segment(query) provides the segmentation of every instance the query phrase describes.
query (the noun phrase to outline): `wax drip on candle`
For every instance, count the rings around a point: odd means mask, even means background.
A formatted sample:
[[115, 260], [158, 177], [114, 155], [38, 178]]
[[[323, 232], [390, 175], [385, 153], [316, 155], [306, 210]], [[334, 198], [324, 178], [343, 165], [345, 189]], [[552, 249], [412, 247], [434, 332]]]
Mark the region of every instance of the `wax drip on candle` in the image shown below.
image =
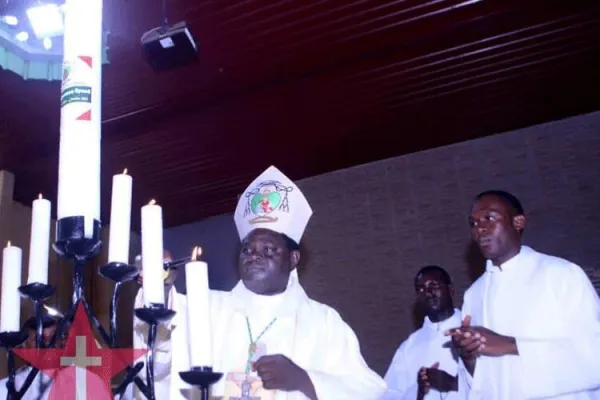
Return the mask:
[[156, 202], [153, 198], [149, 203], [148, 205], [156, 205]]
[[125, 175], [127, 175], [128, 171], [128, 170], [129, 169], [125, 168], [122, 174]]

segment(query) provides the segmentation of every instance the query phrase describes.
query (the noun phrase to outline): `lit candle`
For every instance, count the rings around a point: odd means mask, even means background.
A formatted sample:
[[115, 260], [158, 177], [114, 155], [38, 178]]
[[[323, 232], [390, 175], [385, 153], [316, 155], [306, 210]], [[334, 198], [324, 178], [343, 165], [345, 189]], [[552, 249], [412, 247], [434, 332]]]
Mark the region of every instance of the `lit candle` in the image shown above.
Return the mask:
[[212, 346], [210, 296], [210, 292], [208, 280], [208, 270], [207, 263], [202, 261], [198, 261], [201, 251], [200, 247], [196, 247], [193, 252], [191, 261], [186, 264], [185, 268], [186, 284], [188, 304], [188, 321], [190, 352], [192, 366], [197, 367], [212, 367]]
[[143, 288], [144, 303], [147, 306], [153, 303], [158, 304], [164, 304], [165, 297], [163, 275], [163, 231], [162, 208], [156, 204], [154, 199], [147, 205], [141, 208], [141, 214], [142, 254]]
[[108, 261], [128, 264], [129, 260], [130, 233], [131, 217], [132, 183], [132, 177], [127, 174], [127, 169], [125, 169], [122, 174], [114, 175], [113, 179], [110, 222], [109, 247]]
[[27, 283], [39, 283], [48, 284], [49, 253], [50, 237], [51, 209], [51, 202], [43, 198], [40, 193], [38, 199], [34, 200], [32, 206], [32, 217], [29, 256], [28, 278]]
[[3, 251], [2, 272], [0, 318], [0, 332], [13, 331], [13, 332], [20, 331], [20, 313], [21, 309], [20, 296], [18, 289], [21, 285], [22, 259], [22, 249], [11, 245], [10, 240]]
[[100, 191], [101, 117], [101, 84], [103, 40], [102, 29], [103, 0], [66, 0], [65, 7], [63, 57], [64, 72], [61, 89], [61, 112], [57, 214], [58, 219], [75, 216], [84, 216], [84, 238], [91, 238], [93, 234], [93, 220], [100, 220]]

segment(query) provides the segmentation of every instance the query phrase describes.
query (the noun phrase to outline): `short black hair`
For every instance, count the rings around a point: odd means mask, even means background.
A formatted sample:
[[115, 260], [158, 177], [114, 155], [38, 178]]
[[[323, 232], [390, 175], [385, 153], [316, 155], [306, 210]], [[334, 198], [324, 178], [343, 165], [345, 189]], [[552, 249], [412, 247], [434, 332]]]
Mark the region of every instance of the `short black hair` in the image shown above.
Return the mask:
[[284, 234], [281, 234], [284, 239], [286, 246], [289, 251], [298, 251], [301, 249], [300, 248], [299, 244], [288, 236]]
[[475, 196], [474, 203], [485, 197], [492, 196], [496, 197], [505, 203], [513, 212], [513, 216], [524, 215], [524, 209], [521, 203], [517, 197], [510, 193], [506, 191], [500, 190], [488, 190], [482, 192]]
[[[43, 315], [42, 318], [42, 323], [43, 329], [57, 325], [59, 321], [58, 319], [49, 315]], [[26, 320], [23, 326], [24, 331], [25, 330], [35, 330], [37, 329], [36, 318], [35, 316]]]
[[425, 274], [436, 273], [440, 275], [442, 282], [448, 285], [452, 285], [452, 281], [450, 276], [448, 272], [443, 268], [437, 265], [429, 265], [421, 268], [415, 276], [414, 281], [414, 286], [417, 287], [417, 282], [420, 276]]

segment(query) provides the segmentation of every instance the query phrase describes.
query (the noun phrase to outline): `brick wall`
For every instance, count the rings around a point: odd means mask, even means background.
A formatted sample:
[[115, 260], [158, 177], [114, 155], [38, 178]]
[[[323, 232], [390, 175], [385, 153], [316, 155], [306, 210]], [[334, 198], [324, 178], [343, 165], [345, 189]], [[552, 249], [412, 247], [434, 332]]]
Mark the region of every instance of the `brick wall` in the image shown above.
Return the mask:
[[[538, 250], [571, 259], [584, 267], [600, 287], [600, 205], [600, 112], [378, 162], [303, 180], [299, 184], [315, 211], [302, 243], [306, 254], [301, 273], [302, 282], [311, 297], [335, 307], [356, 331], [368, 363], [380, 373], [384, 373], [397, 346], [415, 327], [413, 276], [421, 265], [438, 264], [449, 270], [457, 284], [457, 305], [461, 304], [462, 292], [481, 271], [482, 259], [470, 243], [467, 216], [472, 196], [483, 190], [497, 188], [509, 190], [521, 199], [529, 217], [524, 241]], [[176, 247], [186, 243], [202, 243], [203, 222], [171, 229], [165, 233], [165, 243]], [[230, 215], [219, 218], [232, 243], [237, 242]], [[210, 263], [221, 270], [233, 268], [233, 258], [228, 251], [221, 262]], [[228, 282], [211, 282], [220, 288], [233, 286], [230, 273]], [[217, 227], [213, 218], [210, 231], [213, 236]]]

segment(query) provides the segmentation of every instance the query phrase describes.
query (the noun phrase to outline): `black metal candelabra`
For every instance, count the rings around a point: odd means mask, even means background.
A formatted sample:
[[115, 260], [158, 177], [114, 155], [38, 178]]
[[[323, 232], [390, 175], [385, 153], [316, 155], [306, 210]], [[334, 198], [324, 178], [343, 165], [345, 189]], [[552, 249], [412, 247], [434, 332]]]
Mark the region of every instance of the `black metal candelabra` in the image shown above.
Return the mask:
[[[35, 283], [28, 284], [18, 288], [21, 296], [33, 302], [36, 321], [36, 348], [52, 348], [56, 346], [57, 339], [64, 336], [74, 317], [78, 304], [82, 304], [93, 326], [98, 332], [107, 346], [112, 349], [117, 349], [118, 326], [117, 322], [118, 298], [122, 284], [135, 279], [138, 274], [138, 268], [124, 263], [109, 263], [99, 268], [99, 275], [116, 282], [111, 299], [109, 313], [110, 324], [108, 333], [103, 327], [91, 309], [83, 291], [83, 280], [85, 265], [99, 254], [101, 248], [100, 231], [101, 223], [94, 219], [92, 238], [85, 238], [84, 217], [66, 217], [57, 221], [56, 238], [53, 248], [62, 257], [74, 263], [72, 304], [61, 320], [54, 335], [47, 345], [43, 340], [43, 302], [53, 295], [55, 288], [49, 284]], [[176, 313], [161, 304], [152, 304], [152, 305], [134, 310], [135, 315], [149, 326], [149, 331], [145, 363], [141, 362], [127, 367], [125, 377], [112, 394], [122, 396], [132, 381], [148, 400], [156, 400], [154, 386], [154, 349], [158, 325], [171, 319]], [[27, 332], [1, 332], [0, 337], [0, 346], [8, 350], [8, 365], [7, 400], [20, 400], [30, 387], [39, 372], [38, 368], [32, 368], [20, 389], [15, 388], [15, 367], [13, 350], [23, 344], [27, 338]], [[201, 387], [203, 392], [202, 400], [208, 400], [208, 388], [222, 376], [204, 368], [181, 373], [181, 377], [187, 382]], [[145, 383], [137, 374], [144, 368], [144, 363], [146, 367], [146, 379]]]
[[215, 383], [220, 380], [223, 374], [218, 372], [213, 372], [212, 367], [194, 367], [188, 371], [180, 372], [179, 374], [182, 380], [191, 385], [196, 386], [200, 389], [201, 393], [201, 400], [209, 400], [210, 387]]

